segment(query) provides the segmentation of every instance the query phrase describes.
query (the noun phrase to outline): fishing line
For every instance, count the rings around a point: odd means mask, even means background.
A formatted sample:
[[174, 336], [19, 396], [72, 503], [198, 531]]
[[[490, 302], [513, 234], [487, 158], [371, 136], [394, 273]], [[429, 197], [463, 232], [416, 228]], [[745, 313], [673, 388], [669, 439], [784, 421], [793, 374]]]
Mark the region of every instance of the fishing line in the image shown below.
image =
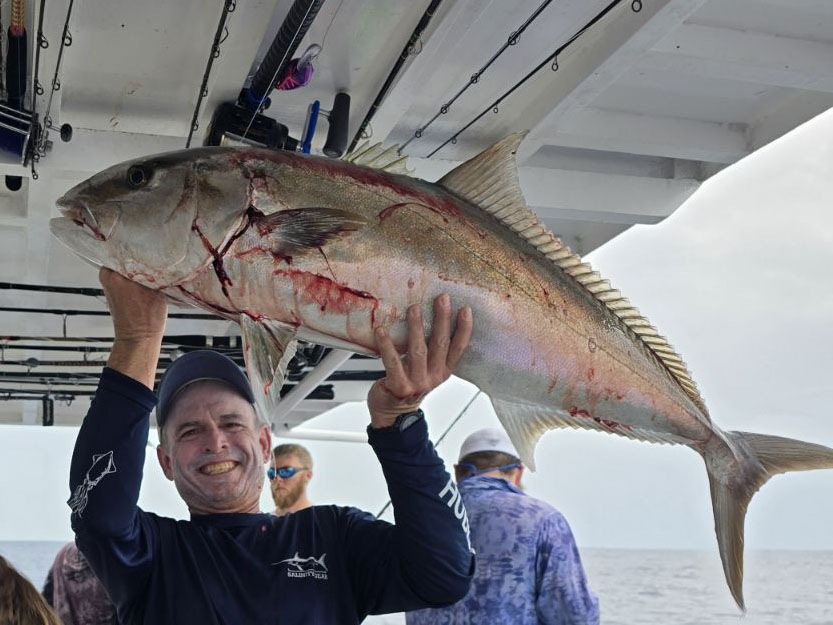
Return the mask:
[[194, 132], [199, 128], [198, 119], [199, 113], [203, 99], [208, 96], [207, 85], [214, 60], [220, 56], [220, 45], [225, 41], [228, 36], [227, 22], [229, 14], [233, 12], [236, 8], [236, 0], [225, 0], [223, 10], [217, 28], [208, 58], [197, 99], [192, 118], [188, 136], [185, 147], [189, 149]]
[[[287, 57], [294, 48], [296, 40], [302, 29], [300, 26], [294, 34], [290, 43], [287, 47], [279, 64], [277, 64], [276, 69], [270, 81], [269, 85], [274, 85], [277, 79], [279, 73], [283, 67]], [[242, 136], [241, 141], [245, 141], [248, 132], [257, 116], [260, 112], [269, 92], [268, 88], [261, 98], [256, 109], [246, 127]], [[303, 25], [316, 3], [310, 2], [303, 19], [301, 20], [300, 24]]]
[[466, 91], [472, 86], [476, 84], [489, 67], [503, 54], [506, 49], [517, 44], [521, 35], [527, 28], [543, 11], [553, 0], [545, 0], [526, 20], [522, 25], [512, 32], [498, 51], [478, 70], [470, 77], [468, 82], [448, 101], [442, 105], [436, 114], [425, 124], [416, 130], [411, 138], [398, 148], [397, 152], [400, 154], [411, 142], [422, 138], [426, 129], [430, 126], [442, 115], [447, 114], [454, 102]]
[[[479, 388], [472, 397], [466, 404], [457, 416], [446, 429], [433, 445], [435, 449], [437, 448], [457, 422], [465, 415], [469, 408], [481, 393], [482, 392]], [[391, 504], [393, 502], [389, 499], [376, 516], [378, 520]]]
[[[490, 111], [498, 113], [500, 104], [546, 65], [550, 64], [552, 71], [558, 71], [558, 56], [587, 31], [625, 0], [614, 0], [601, 11], [564, 43], [542, 61], [513, 86], [464, 126], [427, 155], [429, 159], [448, 144], [456, 144], [458, 137]], [[632, 2], [631, 10], [638, 13], [641, 9], [641, 4]]]
[[328, 25], [322, 38], [321, 45], [321, 51], [323, 51], [327, 35], [344, 1], [345, 0], [340, 0], [339, 4], [330, 21]]

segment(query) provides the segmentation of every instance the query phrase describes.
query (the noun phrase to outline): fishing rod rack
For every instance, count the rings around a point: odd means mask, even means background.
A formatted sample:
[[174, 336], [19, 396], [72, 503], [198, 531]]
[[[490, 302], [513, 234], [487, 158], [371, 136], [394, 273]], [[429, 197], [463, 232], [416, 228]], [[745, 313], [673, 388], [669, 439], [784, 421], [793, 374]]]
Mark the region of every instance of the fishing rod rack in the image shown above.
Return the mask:
[[[77, 398], [92, 398], [112, 347], [113, 336], [67, 336], [65, 324], [63, 336], [25, 335], [0, 335], [0, 401], [43, 401], [42, 415], [53, 415], [48, 419], [44, 416], [44, 426], [54, 423], [54, 401], [71, 403]], [[287, 367], [287, 376], [281, 391], [282, 398], [304, 385], [304, 399], [333, 401], [336, 397], [334, 383], [345, 382], [371, 382], [384, 376], [383, 370], [332, 370], [310, 387], [306, 377], [333, 351], [323, 346], [301, 342]], [[157, 384], [166, 367], [179, 357], [190, 351], [201, 349], [213, 350], [228, 356], [240, 367], [245, 367], [242, 337], [236, 335], [171, 334], [163, 337], [155, 380]], [[66, 294], [101, 299], [105, 294], [98, 288], [0, 282], [0, 290]], [[15, 307], [0, 307], [0, 312], [52, 315], [107, 316], [110, 311], [57, 308]], [[223, 320], [212, 314], [170, 313], [168, 317], [192, 320]], [[351, 359], [368, 361], [377, 360], [353, 353]]]

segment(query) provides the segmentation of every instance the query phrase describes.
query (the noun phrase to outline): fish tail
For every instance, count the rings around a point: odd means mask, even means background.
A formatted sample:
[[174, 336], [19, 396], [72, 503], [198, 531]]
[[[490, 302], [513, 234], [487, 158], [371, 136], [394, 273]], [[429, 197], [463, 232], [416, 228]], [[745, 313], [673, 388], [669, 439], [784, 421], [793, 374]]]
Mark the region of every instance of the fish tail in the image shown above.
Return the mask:
[[725, 438], [715, 437], [709, 441], [701, 451], [708, 471], [718, 545], [725, 575], [732, 595], [741, 610], [745, 610], [742, 588], [743, 572], [744, 520], [750, 498], [774, 475], [791, 471], [833, 468], [833, 449], [824, 446], [781, 437], [741, 432], [725, 432]]

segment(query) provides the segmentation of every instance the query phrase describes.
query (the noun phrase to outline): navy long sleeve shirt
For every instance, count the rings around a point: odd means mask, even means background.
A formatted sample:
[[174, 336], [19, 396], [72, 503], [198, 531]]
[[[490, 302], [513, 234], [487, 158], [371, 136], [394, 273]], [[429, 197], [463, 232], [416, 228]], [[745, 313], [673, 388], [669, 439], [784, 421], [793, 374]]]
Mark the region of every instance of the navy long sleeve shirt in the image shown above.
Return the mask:
[[361, 622], [366, 615], [449, 605], [466, 595], [474, 568], [468, 538], [468, 523], [454, 485], [429, 440], [424, 419], [401, 431], [397, 428], [368, 429], [369, 441], [381, 463], [394, 508], [395, 526], [354, 508], [320, 505], [283, 517], [261, 514], [227, 514], [193, 515], [190, 521], [178, 521], [141, 510], [137, 505], [154, 394], [142, 384], [111, 369], [105, 369], [75, 445], [70, 475], [72, 522], [76, 541], [116, 605], [121, 623], [186, 624], [349, 624]]

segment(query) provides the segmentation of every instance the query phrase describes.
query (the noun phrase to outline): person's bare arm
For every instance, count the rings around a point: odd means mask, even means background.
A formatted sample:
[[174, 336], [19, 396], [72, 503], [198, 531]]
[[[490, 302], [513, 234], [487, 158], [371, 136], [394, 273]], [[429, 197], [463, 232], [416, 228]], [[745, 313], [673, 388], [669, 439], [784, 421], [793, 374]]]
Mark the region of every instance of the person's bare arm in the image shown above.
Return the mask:
[[107, 363], [108, 367], [136, 380], [153, 390], [158, 361], [167, 318], [167, 303], [163, 294], [126, 279], [117, 273], [102, 267], [99, 276], [111, 312], [115, 338], [112, 351]]
[[368, 406], [371, 417], [371, 427], [379, 428], [392, 426], [398, 415], [416, 410], [425, 396], [450, 376], [469, 343], [472, 331], [472, 313], [469, 307], [458, 310], [456, 328], [452, 337], [451, 328], [451, 303], [448, 295], [441, 295], [434, 301], [434, 320], [432, 334], [426, 346], [421, 310], [418, 305], [411, 306], [406, 313], [409, 327], [407, 356], [402, 360], [384, 327], [377, 328], [375, 336], [378, 350], [384, 362], [386, 377], [375, 382], [368, 395]]

